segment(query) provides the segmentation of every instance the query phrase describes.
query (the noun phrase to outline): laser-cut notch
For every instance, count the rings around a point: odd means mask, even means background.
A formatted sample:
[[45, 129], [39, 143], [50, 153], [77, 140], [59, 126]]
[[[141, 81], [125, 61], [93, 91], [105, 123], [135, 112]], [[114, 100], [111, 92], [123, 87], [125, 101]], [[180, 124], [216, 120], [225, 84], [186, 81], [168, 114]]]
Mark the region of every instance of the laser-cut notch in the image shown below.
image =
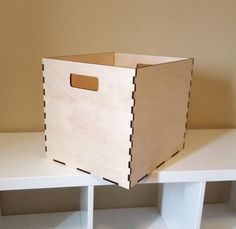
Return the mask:
[[179, 153], [179, 151], [175, 152], [177, 153], [172, 154], [171, 158], [172, 157], [173, 157]]
[[149, 175], [147, 174], [145, 175], [138, 180], [137, 182], [139, 182], [143, 179]]
[[129, 148], [129, 155], [131, 155], [131, 148]]
[[92, 173], [85, 170], [78, 168], [76, 169], [78, 170], [88, 174], [90, 174]]
[[60, 161], [55, 159], [53, 159], [53, 161], [58, 163], [61, 164], [66, 165], [66, 163]]
[[120, 185], [118, 183], [113, 181], [106, 178], [103, 178], [103, 180], [110, 182], [116, 185]]
[[82, 89], [94, 91], [98, 91], [99, 87], [99, 81], [97, 77], [83, 75], [73, 74], [74, 73], [70, 74], [70, 83], [71, 87]]
[[134, 112], [134, 107], [132, 105], [131, 110], [132, 115]]
[[133, 84], [135, 84], [135, 77], [133, 77]]
[[133, 157], [131, 153], [130, 154], [130, 161], [132, 162]]
[[129, 160], [128, 164], [128, 168], [131, 168], [131, 162]]
[[159, 164], [156, 168], [158, 168], [164, 164], [165, 162], [164, 160], [163, 162]]
[[129, 136], [129, 140], [132, 144], [132, 135]]
[[131, 120], [130, 123], [130, 127], [133, 128], [133, 120]]
[[132, 92], [132, 98], [134, 101], [135, 97], [135, 92]]

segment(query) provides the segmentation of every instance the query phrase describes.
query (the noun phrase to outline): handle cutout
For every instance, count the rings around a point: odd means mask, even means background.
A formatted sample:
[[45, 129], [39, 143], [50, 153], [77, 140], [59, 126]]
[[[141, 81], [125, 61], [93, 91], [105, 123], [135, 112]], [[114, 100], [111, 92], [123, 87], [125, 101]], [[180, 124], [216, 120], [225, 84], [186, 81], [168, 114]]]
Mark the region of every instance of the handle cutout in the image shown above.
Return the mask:
[[71, 73], [73, 74], [70, 74], [70, 83], [71, 87], [83, 89], [88, 90], [94, 91], [98, 91], [98, 84], [99, 82], [97, 77], [88, 76], [75, 74]]

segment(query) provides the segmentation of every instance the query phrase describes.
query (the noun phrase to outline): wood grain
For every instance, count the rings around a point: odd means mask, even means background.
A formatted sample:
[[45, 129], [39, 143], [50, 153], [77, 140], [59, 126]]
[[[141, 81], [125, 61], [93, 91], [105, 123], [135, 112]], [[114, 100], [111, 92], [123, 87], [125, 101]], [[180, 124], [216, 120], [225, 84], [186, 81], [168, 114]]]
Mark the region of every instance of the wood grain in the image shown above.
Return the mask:
[[137, 75], [135, 79], [136, 89], [134, 96], [135, 101], [134, 112], [134, 121], [133, 125], [134, 133], [132, 137], [133, 146], [132, 149], [132, 160], [131, 164], [132, 170], [131, 179], [133, 185], [146, 174], [150, 173], [160, 164], [168, 159], [174, 154], [183, 148], [185, 130], [186, 126], [190, 85], [191, 77], [192, 63], [192, 59], [185, 60], [151, 66], [137, 69]]
[[118, 53], [107, 53], [101, 54], [81, 55], [57, 58], [43, 58], [45, 121], [45, 135], [47, 156], [52, 160], [107, 180], [126, 188], [129, 188], [137, 183], [142, 177], [151, 172], [161, 163], [183, 148], [187, 116], [192, 66], [192, 59], [169, 57], [165, 57]]
[[[129, 172], [128, 165], [130, 158], [129, 152], [130, 144], [129, 138], [132, 130], [130, 126], [130, 121], [132, 120], [131, 107], [133, 102], [132, 97], [134, 69], [116, 67], [65, 61], [60, 60], [44, 59], [45, 93], [46, 132], [47, 140], [47, 157], [63, 162], [67, 165], [87, 171], [96, 176], [114, 181], [125, 187], [129, 187], [128, 176]], [[79, 90], [70, 86], [70, 76], [71, 72], [78, 74], [93, 76], [99, 78], [99, 91]]]

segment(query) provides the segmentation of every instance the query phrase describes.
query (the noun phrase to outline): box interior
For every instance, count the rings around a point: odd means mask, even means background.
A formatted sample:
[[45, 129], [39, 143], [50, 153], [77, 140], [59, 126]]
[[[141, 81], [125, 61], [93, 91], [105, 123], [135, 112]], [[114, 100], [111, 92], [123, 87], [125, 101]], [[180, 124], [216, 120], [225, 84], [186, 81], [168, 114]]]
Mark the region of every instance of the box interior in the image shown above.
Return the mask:
[[111, 52], [109, 53], [85, 54], [81, 55], [73, 55], [69, 56], [53, 57], [49, 59], [53, 59], [69, 61], [78, 62], [93, 64], [104, 65], [120, 67], [131, 68], [138, 68], [147, 66], [160, 64], [177, 61], [187, 59], [189, 58], [169, 57], [163, 56], [141, 55], [136, 54], [118, 53]]

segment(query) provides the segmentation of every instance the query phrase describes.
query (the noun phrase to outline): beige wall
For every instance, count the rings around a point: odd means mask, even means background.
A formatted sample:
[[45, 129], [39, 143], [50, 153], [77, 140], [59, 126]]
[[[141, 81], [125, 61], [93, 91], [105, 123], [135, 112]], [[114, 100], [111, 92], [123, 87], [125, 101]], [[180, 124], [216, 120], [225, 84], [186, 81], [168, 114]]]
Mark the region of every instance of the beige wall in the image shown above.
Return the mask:
[[0, 0], [0, 110], [0, 132], [23, 131], [41, 131], [43, 126], [42, 86], [41, 71], [41, 58], [45, 56], [112, 51], [162, 55], [195, 57], [195, 67], [191, 101], [189, 127], [194, 128], [215, 128], [236, 127], [236, 25], [236, 0], [230, 0], [109, 0]]
[[236, 15], [236, 0], [119, 0], [115, 1], [107, 0], [11, 0], [0, 0], [0, 11], [0, 48], [0, 67], [1, 71], [0, 98], [1, 109], [0, 116], [0, 131], [37, 131], [43, 129], [42, 87], [41, 76], [41, 57], [45, 56], [84, 53], [115, 50], [125, 52], [195, 57], [195, 79], [193, 85], [190, 113], [189, 127], [236, 127], [236, 66], [235, 62], [236, 56], [236, 31], [235, 27]]

